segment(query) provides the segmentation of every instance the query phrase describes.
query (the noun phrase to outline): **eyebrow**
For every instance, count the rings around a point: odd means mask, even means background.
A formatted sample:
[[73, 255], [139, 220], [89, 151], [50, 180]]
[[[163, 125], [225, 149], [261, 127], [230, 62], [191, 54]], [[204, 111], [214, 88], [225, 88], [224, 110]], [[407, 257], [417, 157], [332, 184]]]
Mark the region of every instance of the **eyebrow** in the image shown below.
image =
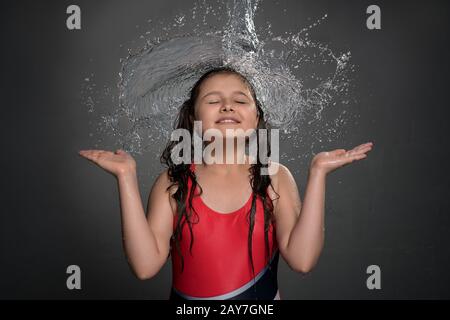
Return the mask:
[[[204, 95], [201, 99], [203, 99], [208, 96], [214, 94], [221, 94], [221, 92], [217, 91], [212, 91]], [[246, 96], [248, 98], [247, 94], [243, 93], [245, 92], [239, 91], [234, 91], [231, 93], [236, 94], [240, 94]]]

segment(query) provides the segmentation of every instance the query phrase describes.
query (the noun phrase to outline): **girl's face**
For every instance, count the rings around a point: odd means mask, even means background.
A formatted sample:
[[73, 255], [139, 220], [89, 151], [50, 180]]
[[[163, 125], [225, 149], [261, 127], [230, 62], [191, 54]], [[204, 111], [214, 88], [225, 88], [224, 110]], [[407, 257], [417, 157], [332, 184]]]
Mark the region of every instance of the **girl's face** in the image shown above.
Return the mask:
[[213, 128], [220, 130], [223, 136], [226, 137], [226, 129], [243, 129], [244, 131], [257, 128], [258, 121], [256, 105], [249, 89], [240, 77], [234, 74], [217, 74], [208, 78], [202, 83], [198, 97], [195, 103], [195, 120], [202, 121], [202, 131]]

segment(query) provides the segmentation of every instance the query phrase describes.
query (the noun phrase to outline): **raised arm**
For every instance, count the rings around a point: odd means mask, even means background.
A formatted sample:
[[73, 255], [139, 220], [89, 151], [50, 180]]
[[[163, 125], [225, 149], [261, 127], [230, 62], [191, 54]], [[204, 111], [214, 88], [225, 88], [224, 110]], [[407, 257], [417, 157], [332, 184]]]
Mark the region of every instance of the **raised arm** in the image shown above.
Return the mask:
[[287, 168], [279, 164], [279, 170], [273, 179], [275, 188], [280, 198], [274, 202], [274, 211], [276, 222], [277, 239], [281, 254], [291, 268], [297, 272], [306, 273], [312, 270], [318, 261], [324, 244], [324, 232], [325, 186], [327, 174], [354, 161], [363, 159], [368, 155], [364, 154], [372, 149], [372, 143], [365, 143], [351, 150], [339, 149], [328, 152], [322, 152], [316, 155], [311, 163], [303, 202], [302, 204], [295, 180]]
[[157, 274], [166, 261], [169, 253], [170, 243], [170, 238], [172, 234], [173, 210], [170, 201], [170, 195], [166, 188], [170, 185], [166, 170], [159, 176], [153, 186], [148, 199], [147, 218], [144, 210], [139, 191], [135, 160], [123, 150], [118, 150], [114, 153], [109, 151], [95, 150], [80, 151], [80, 155], [90, 160], [114, 175], [117, 179], [120, 200], [123, 243], [126, 256], [130, 266], [137, 277], [142, 280], [150, 278]]

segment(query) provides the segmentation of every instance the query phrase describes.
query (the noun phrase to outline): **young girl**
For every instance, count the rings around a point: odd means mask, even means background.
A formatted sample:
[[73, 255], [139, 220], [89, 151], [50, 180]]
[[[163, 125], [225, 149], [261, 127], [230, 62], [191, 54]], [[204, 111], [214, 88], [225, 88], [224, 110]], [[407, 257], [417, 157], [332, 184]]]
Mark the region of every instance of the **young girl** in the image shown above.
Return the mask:
[[[130, 266], [139, 279], [151, 279], [172, 256], [173, 278], [170, 299], [280, 299], [277, 282], [277, 268], [279, 253], [294, 271], [304, 273], [311, 271], [318, 261], [324, 242], [324, 209], [326, 176], [335, 169], [366, 157], [373, 144], [366, 143], [349, 150], [339, 149], [315, 155], [310, 165], [303, 205], [294, 178], [285, 166], [274, 162], [264, 165], [257, 156], [254, 162], [241, 148], [223, 148], [224, 158], [229, 156], [245, 161], [223, 164], [206, 161], [194, 165], [193, 156], [190, 163], [175, 164], [170, 155], [177, 142], [169, 142], [161, 158], [168, 167], [156, 180], [149, 195], [147, 214], [145, 214], [139, 193], [135, 161], [129, 154], [120, 149], [114, 152], [99, 150], [81, 150], [80, 155], [92, 161], [117, 177], [119, 187], [124, 247]], [[194, 121], [201, 121], [203, 133], [209, 129], [218, 129], [227, 140], [230, 133], [225, 129], [266, 129], [264, 114], [250, 81], [232, 68], [223, 67], [211, 70], [202, 76], [192, 88], [190, 98], [181, 107], [177, 120], [177, 128], [187, 129], [193, 135]], [[269, 175], [260, 173], [263, 168], [268, 169]]]

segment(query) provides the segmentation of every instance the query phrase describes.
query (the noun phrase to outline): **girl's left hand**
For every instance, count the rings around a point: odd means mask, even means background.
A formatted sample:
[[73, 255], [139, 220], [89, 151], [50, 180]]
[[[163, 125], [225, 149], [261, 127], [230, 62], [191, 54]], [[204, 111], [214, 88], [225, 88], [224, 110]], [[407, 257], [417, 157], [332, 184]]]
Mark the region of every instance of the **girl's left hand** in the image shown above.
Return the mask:
[[363, 159], [367, 157], [366, 153], [372, 149], [373, 143], [369, 142], [360, 145], [348, 151], [344, 149], [337, 149], [332, 151], [326, 152], [321, 152], [316, 155], [313, 159], [311, 163], [311, 170], [316, 171], [322, 172], [327, 174], [354, 161]]

